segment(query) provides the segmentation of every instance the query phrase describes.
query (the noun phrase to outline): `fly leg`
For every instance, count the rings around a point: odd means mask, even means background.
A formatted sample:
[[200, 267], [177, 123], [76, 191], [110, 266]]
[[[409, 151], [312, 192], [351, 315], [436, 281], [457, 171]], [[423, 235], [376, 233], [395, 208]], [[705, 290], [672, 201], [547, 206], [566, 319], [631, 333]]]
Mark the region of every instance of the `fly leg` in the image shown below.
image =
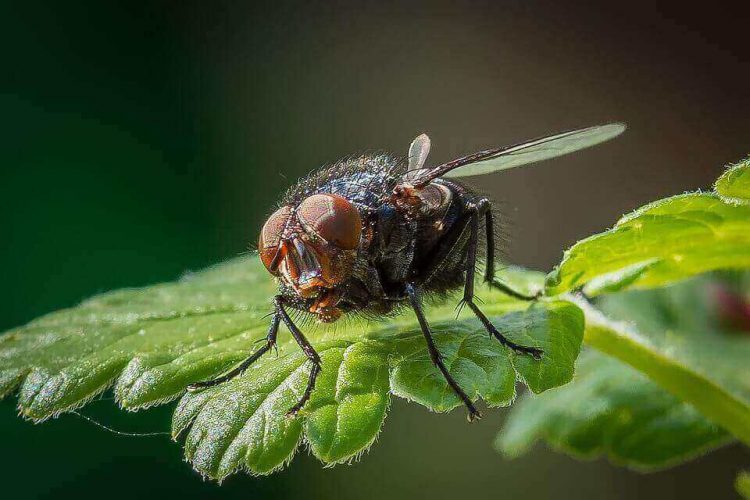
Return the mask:
[[317, 377], [321, 369], [319, 356], [312, 346], [293, 322], [284, 308], [282, 297], [278, 296], [274, 300], [275, 311], [268, 332], [265, 345], [255, 352], [238, 366], [225, 374], [214, 379], [195, 383], [188, 386], [187, 390], [190, 392], [215, 386], [230, 380], [241, 374], [251, 365], [264, 354], [275, 347], [280, 322], [283, 321], [300, 347], [311, 362], [312, 366], [306, 387], [302, 396], [294, 406], [288, 411], [288, 415], [293, 416], [297, 414], [309, 399], [314, 388]]
[[303, 394], [298, 401], [286, 414], [291, 417], [295, 416], [304, 406], [310, 398], [316, 382], [317, 377], [321, 370], [321, 361], [319, 356], [313, 347], [294, 323], [284, 308], [282, 296], [277, 296], [274, 300], [277, 313], [280, 317], [291, 333], [294, 339], [298, 344], [312, 365], [307, 384]]
[[215, 386], [230, 380], [241, 374], [251, 365], [264, 354], [273, 348], [276, 344], [276, 340], [281, 317], [277, 309], [273, 315], [266, 339], [266, 343], [259, 349], [250, 356], [239, 365], [225, 374], [213, 379], [205, 381], [193, 383], [187, 387], [188, 392], [191, 392]]
[[489, 201], [483, 200], [487, 206], [485, 210], [486, 236], [487, 243], [486, 264], [484, 280], [489, 286], [498, 290], [511, 297], [521, 300], [530, 301], [537, 300], [542, 294], [541, 290], [537, 293], [533, 295], [525, 294], [516, 290], [507, 284], [500, 281], [495, 278], [495, 269], [494, 265], [495, 249], [493, 214], [489, 206]]
[[481, 414], [476, 408], [470, 399], [459, 385], [453, 378], [445, 365], [434, 341], [429, 325], [424, 316], [421, 303], [415, 285], [407, 282], [406, 291], [408, 298], [417, 318], [426, 341], [429, 354], [434, 365], [438, 368], [453, 391], [462, 401], [468, 410], [468, 420], [471, 421], [481, 418]]
[[[538, 360], [541, 359], [543, 352], [540, 348], [519, 345], [513, 342], [499, 332], [474, 302], [474, 278], [477, 255], [479, 224], [480, 214], [484, 212], [486, 215], [490, 210], [489, 200], [483, 199], [472, 207], [471, 216], [469, 223], [470, 233], [467, 249], [467, 263], [463, 302], [471, 309], [484, 326], [487, 331], [491, 334], [502, 344], [519, 354], [529, 355]], [[492, 260], [488, 256], [487, 270], [491, 269]]]

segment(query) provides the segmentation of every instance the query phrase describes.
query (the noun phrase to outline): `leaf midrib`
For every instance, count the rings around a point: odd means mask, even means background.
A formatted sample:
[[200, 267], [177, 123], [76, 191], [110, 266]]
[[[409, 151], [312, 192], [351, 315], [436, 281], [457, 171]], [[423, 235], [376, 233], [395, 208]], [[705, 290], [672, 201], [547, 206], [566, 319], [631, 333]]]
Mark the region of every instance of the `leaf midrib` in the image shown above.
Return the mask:
[[577, 298], [571, 298], [584, 312], [586, 316], [585, 342], [595, 348], [626, 363], [646, 375], [660, 386], [680, 399], [689, 402], [706, 417], [735, 435], [741, 441], [750, 447], [750, 405], [733, 394], [727, 391], [711, 379], [674, 359], [663, 354], [641, 337], [621, 327], [615, 322], [609, 320], [584, 300]]

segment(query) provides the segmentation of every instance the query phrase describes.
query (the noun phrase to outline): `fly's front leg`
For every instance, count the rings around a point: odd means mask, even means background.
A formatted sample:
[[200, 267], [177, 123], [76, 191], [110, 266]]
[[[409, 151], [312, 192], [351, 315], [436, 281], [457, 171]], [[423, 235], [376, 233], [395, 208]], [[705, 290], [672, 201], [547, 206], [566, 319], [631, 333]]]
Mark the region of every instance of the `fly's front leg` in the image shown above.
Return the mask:
[[[535, 359], [541, 359], [543, 352], [540, 348], [519, 345], [513, 342], [499, 332], [474, 302], [474, 280], [477, 255], [479, 224], [480, 213], [490, 210], [489, 201], [485, 200], [481, 200], [472, 208], [471, 217], [469, 222], [470, 234], [467, 249], [467, 263], [463, 302], [471, 309], [484, 326], [486, 330], [505, 346], [520, 354], [530, 355]], [[493, 262], [488, 260], [488, 266]]]
[[310, 398], [318, 376], [321, 370], [321, 361], [318, 354], [294, 323], [284, 308], [283, 299], [281, 296], [277, 296], [274, 300], [276, 311], [312, 365], [307, 384], [303, 394], [298, 401], [287, 413], [288, 416], [295, 416], [304, 406]]
[[235, 368], [223, 375], [214, 379], [195, 383], [187, 387], [188, 392], [192, 392], [221, 384], [232, 379], [241, 374], [251, 365], [264, 354], [275, 347], [281, 317], [277, 310], [273, 315], [266, 339], [265, 345], [260, 348]]
[[441, 356], [434, 341], [429, 325], [425, 319], [418, 293], [414, 284], [408, 283], [406, 286], [406, 292], [411, 305], [416, 315], [427, 344], [429, 354], [434, 365], [439, 369], [446, 381], [454, 392], [462, 401], [469, 411], [468, 418], [471, 421], [481, 418], [481, 414], [476, 408], [470, 399], [459, 385], [454, 379], [444, 364]]
[[490, 287], [498, 290], [507, 295], [520, 300], [531, 301], [536, 300], [543, 295], [541, 290], [533, 295], [526, 294], [518, 291], [507, 284], [500, 281], [495, 277], [495, 270], [494, 263], [495, 253], [494, 224], [492, 211], [488, 200], [481, 200], [487, 205], [485, 211], [486, 239], [487, 250], [486, 255], [486, 264], [484, 280]]

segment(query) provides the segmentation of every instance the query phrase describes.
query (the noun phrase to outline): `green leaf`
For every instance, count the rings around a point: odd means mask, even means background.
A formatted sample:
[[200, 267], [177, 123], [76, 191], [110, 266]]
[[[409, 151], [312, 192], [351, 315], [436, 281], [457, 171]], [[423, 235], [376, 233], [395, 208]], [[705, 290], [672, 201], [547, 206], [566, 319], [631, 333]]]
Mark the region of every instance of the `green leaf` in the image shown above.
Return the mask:
[[715, 191], [726, 201], [730, 203], [741, 204], [750, 204], [750, 157], [742, 162], [728, 169], [717, 181], [714, 187]]
[[586, 344], [629, 364], [639, 370], [668, 391], [691, 404], [706, 417], [730, 432], [738, 439], [750, 446], [750, 380], [747, 369], [747, 361], [750, 357], [750, 339], [745, 335], [732, 335], [721, 331], [718, 323], [710, 324], [707, 315], [701, 321], [701, 295], [709, 292], [703, 281], [699, 279], [676, 287], [676, 291], [670, 289], [647, 292], [628, 292], [617, 299], [621, 301], [618, 305], [613, 297], [603, 304], [607, 313], [619, 319], [635, 322], [638, 327], [608, 319], [589, 306], [583, 305], [586, 315]]
[[735, 487], [740, 496], [745, 499], [750, 500], [750, 472], [746, 471], [741, 471], [738, 475], [735, 481]]
[[702, 416], [695, 408], [667, 392], [638, 371], [610, 357], [589, 350], [579, 358], [574, 381], [558, 390], [545, 393], [537, 397], [524, 396], [517, 402], [496, 442], [496, 447], [511, 459], [527, 452], [540, 437], [555, 448], [581, 458], [593, 458], [604, 455], [612, 462], [644, 470], [670, 466], [703, 454], [732, 440], [728, 433]]
[[[750, 267], [750, 205], [747, 201], [750, 190], [750, 164], [746, 162], [734, 167], [720, 178], [716, 186], [718, 194], [698, 193], [685, 194], [651, 203], [620, 219], [612, 229], [581, 241], [566, 251], [559, 267], [549, 274], [546, 281], [546, 294], [554, 295], [585, 287], [584, 291], [590, 295], [630, 288], [647, 288], [660, 286], [704, 272], [720, 269], [737, 269]], [[730, 201], [721, 196], [731, 197]]]
[[[750, 339], [746, 331], [738, 332], [726, 325], [723, 310], [726, 295], [730, 290], [726, 280], [708, 276], [702, 276], [667, 288], [648, 291], [636, 291], [603, 297], [599, 305], [609, 319], [605, 319], [588, 306], [586, 337], [588, 344], [627, 363], [643, 372], [662, 387], [693, 406], [706, 417], [724, 428], [746, 444], [750, 445], [750, 380], [747, 369], [750, 356]], [[750, 288], [734, 292], [740, 301], [746, 303], [750, 293]]]
[[672, 465], [699, 455], [735, 437], [750, 444], [750, 380], [747, 368], [750, 357], [750, 342], [746, 324], [734, 322], [734, 305], [747, 300], [749, 289], [742, 275], [720, 277], [703, 276], [661, 289], [627, 292], [601, 297], [599, 305], [609, 318], [585, 303], [580, 303], [586, 315], [585, 339], [588, 345], [610, 356], [590, 352], [579, 358], [576, 376], [569, 385], [536, 398], [524, 397], [514, 408], [497, 445], [506, 455], [515, 456], [524, 452], [540, 437], [555, 447], [579, 456], [590, 457], [604, 454], [617, 463], [648, 469]]
[[[497, 349], [497, 342], [486, 333], [478, 322], [473, 321], [462, 325], [449, 321], [436, 324], [433, 329], [436, 335], [441, 337], [441, 350], [452, 373], [469, 395], [481, 395], [490, 406], [504, 406], [510, 404], [515, 396], [515, 379], [522, 379], [534, 393], [539, 393], [572, 380], [573, 365], [580, 349], [581, 339], [576, 332], [583, 332], [583, 318], [578, 309], [569, 302], [558, 301], [534, 304], [525, 311], [509, 313], [494, 323], [512, 339], [519, 343], [541, 347], [544, 351], [543, 361], [539, 362], [523, 356], [511, 355], [506, 349]], [[394, 394], [420, 403], [437, 411], [447, 411], [461, 404], [433, 366], [425, 349], [421, 332], [413, 328], [397, 345], [397, 356], [391, 378], [391, 386]]]
[[[220, 480], [240, 468], [254, 474], [267, 474], [287, 464], [302, 442], [325, 464], [351, 461], [370, 446], [381, 429], [392, 394], [413, 400], [435, 411], [449, 411], [461, 404], [429, 360], [422, 334], [412, 313], [406, 313], [385, 322], [341, 321], [331, 327], [303, 324], [304, 332], [321, 356], [322, 371], [310, 401], [296, 419], [285, 414], [302, 394], [311, 366], [285, 330], [280, 331], [278, 354], [270, 352], [239, 377], [212, 389], [185, 394], [187, 384], [215, 377], [239, 363], [259, 346], [256, 342], [265, 338], [275, 285], [255, 256], [237, 259], [171, 283], [109, 293], [87, 300], [79, 306], [47, 315], [0, 336], [0, 395], [7, 395], [19, 386], [19, 409], [24, 416], [40, 421], [80, 406], [111, 387], [119, 404], [127, 410], [138, 410], [180, 398], [173, 420], [173, 436], [184, 435], [186, 456], [200, 473]], [[541, 362], [514, 355], [487, 334], [479, 322], [464, 311], [462, 320], [455, 320], [454, 301], [427, 309], [437, 345], [451, 373], [473, 399], [483, 398], [489, 406], [509, 405], [515, 397], [515, 379], [524, 380], [535, 393], [569, 382], [583, 335], [583, 316], [577, 305], [562, 300], [544, 300], [530, 306], [497, 292], [482, 290], [483, 309], [501, 331], [514, 340], [545, 349]], [[532, 288], [540, 286], [540, 274], [515, 270], [504, 273], [503, 279]]]

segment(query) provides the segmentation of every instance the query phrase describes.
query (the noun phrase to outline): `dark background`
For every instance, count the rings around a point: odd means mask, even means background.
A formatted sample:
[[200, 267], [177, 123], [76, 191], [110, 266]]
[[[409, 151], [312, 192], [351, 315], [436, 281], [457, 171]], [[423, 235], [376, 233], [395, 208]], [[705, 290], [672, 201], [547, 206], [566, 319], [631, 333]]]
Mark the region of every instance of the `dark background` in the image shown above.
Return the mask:
[[[506, 248], [510, 262], [547, 270], [558, 260], [564, 247], [611, 224], [623, 213], [659, 197], [710, 186], [725, 164], [743, 158], [750, 148], [750, 50], [746, 33], [750, 8], [714, 2], [692, 6], [682, 2], [620, 2], [608, 6], [595, 2], [532, 1], [399, 3], [339, 2], [296, 4], [251, 2], [4, 2], [0, 5], [0, 190], [2, 286], [0, 329], [12, 327], [101, 291], [167, 280], [245, 251], [280, 190], [311, 168], [364, 149], [384, 149], [403, 154], [414, 135], [427, 130], [433, 139], [433, 161], [550, 132], [616, 120], [627, 121], [630, 130], [614, 143], [537, 167], [481, 179], [481, 187], [502, 202], [511, 237]], [[467, 426], [460, 411], [442, 417], [396, 400], [377, 445], [355, 466], [326, 469], [302, 452], [286, 471], [267, 478], [232, 477], [221, 487], [202, 481], [181, 459], [180, 447], [164, 438], [126, 438], [106, 433], [71, 415], [37, 426], [16, 418], [13, 398], [0, 402], [0, 476], [4, 498], [146, 498], [170, 494], [187, 497], [300, 498], [454, 498], [483, 497], [732, 498], [731, 481], [749, 456], [734, 446], [677, 469], [645, 476], [600, 462], [579, 462], [542, 448], [510, 463], [492, 451], [490, 443], [506, 412], [493, 410], [479, 425]], [[114, 410], [109, 400], [83, 410], [119, 429], [168, 430], [171, 406], [133, 415]]]

